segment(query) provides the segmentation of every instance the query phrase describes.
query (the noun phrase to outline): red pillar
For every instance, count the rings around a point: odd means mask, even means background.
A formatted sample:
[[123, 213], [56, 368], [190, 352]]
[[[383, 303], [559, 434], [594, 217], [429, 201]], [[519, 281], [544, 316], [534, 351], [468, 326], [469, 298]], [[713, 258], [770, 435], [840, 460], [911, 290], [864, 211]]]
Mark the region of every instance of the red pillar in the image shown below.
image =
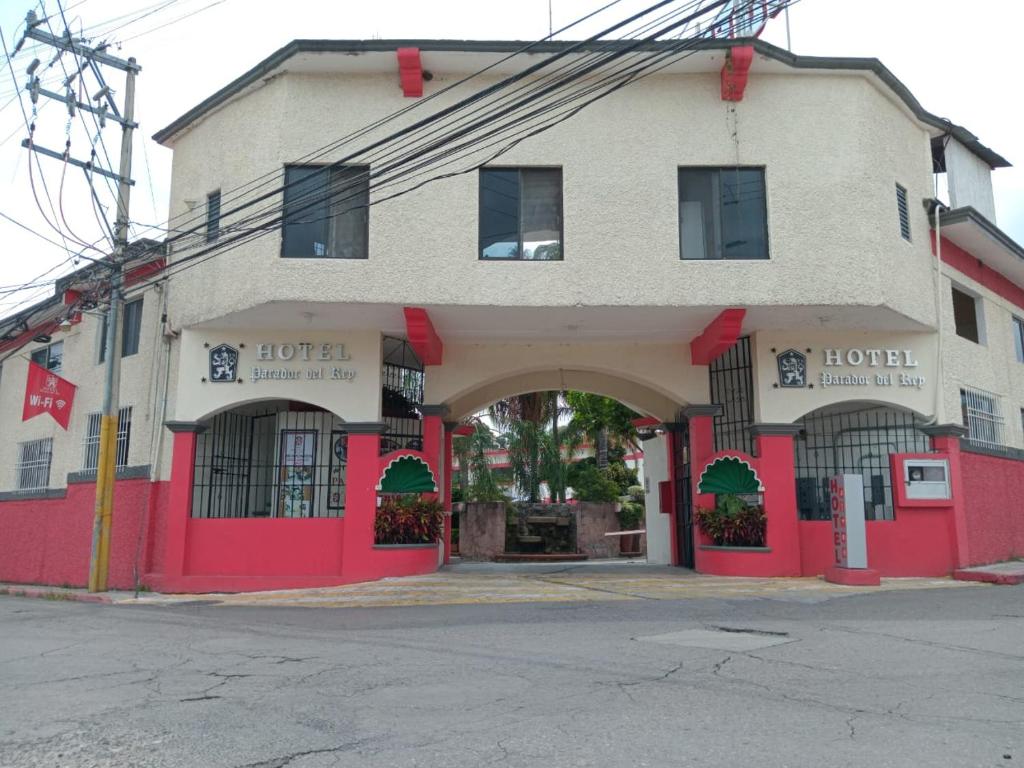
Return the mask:
[[193, 422], [179, 422], [169, 421], [164, 424], [174, 434], [172, 452], [171, 473], [164, 541], [165, 551], [163, 570], [165, 578], [179, 578], [184, 575], [188, 524], [191, 512], [193, 493], [197, 436], [206, 429], [205, 425]]
[[765, 489], [763, 494], [767, 523], [766, 546], [771, 549], [772, 576], [801, 576], [800, 535], [795, 484], [794, 450], [793, 439], [802, 427], [794, 424], [756, 424], [751, 427], [751, 433], [755, 439], [755, 451], [757, 455], [759, 475]]
[[[423, 451], [427, 458], [428, 464], [434, 475], [437, 486], [438, 498], [445, 507], [446, 511], [450, 513], [450, 502], [446, 500], [445, 490], [447, 486], [449, 473], [445, 464], [446, 446], [450, 449], [450, 434], [446, 432], [443, 419], [449, 410], [446, 405], [424, 405], [420, 407], [423, 414]], [[449, 558], [450, 530], [450, 517], [446, 516], [445, 536], [444, 562], [448, 562]]]
[[443, 502], [445, 510], [444, 555], [444, 564], [449, 564], [452, 550], [452, 513], [452, 488], [453, 474], [452, 470], [453, 462], [453, 430], [458, 426], [454, 422], [445, 422], [443, 461], [444, 478], [443, 487]]
[[349, 581], [376, 578], [373, 566], [374, 529], [377, 507], [377, 484], [380, 478], [380, 437], [385, 429], [384, 423], [370, 422], [366, 423], [348, 423], [343, 426], [348, 433], [348, 460], [346, 472], [346, 493], [341, 567], [344, 580]]
[[[949, 463], [950, 483], [953, 504], [952, 509], [952, 529], [956, 567], [963, 568], [970, 565], [969, 548], [966, 519], [966, 510], [963, 489], [960, 440], [968, 434], [967, 429], [959, 424], [944, 424], [921, 429], [931, 437], [932, 448], [937, 452], [946, 454]], [[893, 477], [893, 482], [898, 482], [902, 479]]]
[[[714, 495], [699, 494], [698, 489], [701, 470], [710, 456], [715, 452], [713, 419], [724, 409], [721, 405], [692, 405], [683, 409], [682, 414], [687, 421], [689, 428], [690, 476], [692, 511], [700, 507], [713, 507], [715, 503]], [[694, 553], [694, 567], [699, 571], [700, 547], [702, 540], [702, 535], [694, 522], [691, 526], [690, 536], [692, 537]]]

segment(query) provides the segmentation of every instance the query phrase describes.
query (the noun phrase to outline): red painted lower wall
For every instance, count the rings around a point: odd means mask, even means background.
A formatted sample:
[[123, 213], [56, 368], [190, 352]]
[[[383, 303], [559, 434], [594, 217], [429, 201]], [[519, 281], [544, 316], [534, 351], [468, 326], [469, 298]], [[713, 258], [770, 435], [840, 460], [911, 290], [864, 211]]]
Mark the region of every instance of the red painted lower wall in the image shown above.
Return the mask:
[[[946, 576], [956, 568], [954, 540], [952, 533], [952, 515], [949, 508], [925, 509], [900, 509], [896, 510], [894, 521], [870, 521], [866, 522], [868, 567], [876, 570], [886, 577], [919, 576]], [[804, 576], [822, 575], [833, 562], [832, 525], [830, 521], [801, 521], [799, 525], [801, 550], [801, 569]]]
[[[0, 581], [38, 584], [83, 586], [87, 583], [96, 487], [92, 482], [68, 485], [66, 497], [54, 499], [34, 499], [0, 502]], [[151, 541], [144, 535], [147, 511], [159, 514], [166, 501], [166, 483], [152, 483], [145, 479], [119, 480], [115, 487], [110, 564], [108, 583], [112, 589], [134, 589], [136, 573], [143, 574], [151, 568]]]
[[964, 450], [961, 454], [969, 560], [971, 565], [985, 564], [1024, 556], [1024, 461], [979, 454]]

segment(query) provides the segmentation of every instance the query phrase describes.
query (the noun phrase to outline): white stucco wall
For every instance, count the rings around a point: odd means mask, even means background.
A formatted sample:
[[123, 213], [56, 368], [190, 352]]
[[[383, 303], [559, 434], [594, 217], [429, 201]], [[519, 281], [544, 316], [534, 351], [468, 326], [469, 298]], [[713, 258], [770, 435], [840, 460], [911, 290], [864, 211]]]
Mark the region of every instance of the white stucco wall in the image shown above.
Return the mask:
[[[375, 331], [324, 332], [240, 331], [236, 329], [207, 329], [182, 332], [180, 363], [177, 380], [177, 396], [172, 413], [175, 421], [198, 421], [236, 405], [267, 399], [287, 399], [317, 405], [330, 411], [345, 421], [359, 422], [379, 421], [381, 397], [381, 335]], [[241, 382], [212, 382], [208, 380], [210, 349], [222, 344], [230, 345], [238, 351], [239, 358], [237, 375]], [[260, 344], [291, 345], [293, 356], [291, 360], [258, 358]], [[298, 375], [287, 379], [255, 379], [253, 368], [283, 371]], [[335, 345], [343, 344], [348, 360], [333, 359]], [[320, 360], [318, 351], [321, 345], [327, 345], [330, 359]], [[309, 344], [308, 360], [304, 360], [299, 344]], [[336, 379], [332, 374], [335, 368], [341, 373]]]
[[496, 339], [488, 342], [445, 345], [444, 365], [427, 368], [425, 402], [449, 405], [452, 419], [465, 417], [501, 398], [516, 394], [545, 390], [577, 389], [616, 398], [645, 415], [653, 415], [665, 420], [674, 420], [680, 407], [693, 402], [707, 402], [708, 386], [706, 368], [690, 366], [688, 346], [679, 344], [608, 343], [512, 344]]
[[974, 208], [990, 221], [996, 222], [996, 215], [991, 173], [991, 168], [954, 139], [949, 138], [945, 148], [945, 156], [950, 203], [953, 208], [969, 206]]
[[[914, 411], [927, 418], [934, 412], [937, 378], [935, 333], [899, 334], [875, 334], [837, 329], [836, 331], [776, 332], [760, 332], [753, 338], [755, 361], [754, 379], [757, 396], [754, 420], [761, 423], [792, 423], [809, 412], [828, 405], [850, 401], [864, 401], [896, 405]], [[807, 357], [808, 381], [814, 387], [788, 388], [778, 386], [777, 355], [793, 348]], [[822, 384], [826, 376], [857, 377], [855, 384]], [[842, 365], [827, 365], [826, 350], [842, 350]], [[861, 350], [864, 360], [858, 365], [852, 365], [846, 355], [852, 350]], [[894, 361], [889, 360], [886, 350], [898, 352]], [[906, 365], [907, 351], [915, 365]], [[913, 381], [923, 378], [923, 384]]]
[[[944, 422], [962, 423], [960, 389], [965, 387], [985, 391], [996, 396], [1004, 420], [1003, 439], [1005, 444], [1024, 449], [1021, 410], [1024, 406], [1024, 364], [1017, 362], [1014, 344], [1013, 316], [1024, 318], [1024, 310], [944, 263], [943, 268], [943, 339], [942, 352], [944, 387]], [[982, 343], [976, 343], [956, 335], [951, 290], [953, 284], [981, 299], [983, 330]]]
[[[929, 272], [927, 224], [919, 201], [931, 193], [929, 140], [924, 129], [876, 83], [865, 76], [823, 72], [810, 75], [757, 75], [757, 61], [742, 103], [722, 102], [718, 73], [653, 76], [589, 107], [578, 116], [514, 148], [495, 162], [505, 165], [552, 165], [563, 169], [565, 261], [486, 263], [477, 259], [478, 179], [476, 172], [448, 179], [370, 209], [370, 259], [363, 261], [281, 259], [277, 232], [223, 254], [180, 275], [175, 310], [185, 326], [272, 300], [521, 306], [700, 306], [847, 305], [891, 308], [900, 316], [928, 325], [933, 319], [929, 303], [921, 302], [915, 287]], [[284, 164], [410, 103], [396, 87], [396, 73], [373, 75], [285, 74], [212, 114], [176, 140], [170, 213], [184, 215], [187, 200], [198, 201], [200, 214], [208, 191], [227, 191], [265, 173], [279, 173]], [[765, 166], [771, 259], [767, 261], [681, 261], [678, 254], [677, 168], [682, 165], [737, 165]], [[894, 183], [909, 189], [913, 242], [899, 238]], [[459, 89], [433, 103], [439, 107], [468, 92]], [[427, 86], [427, 94], [446, 84], [442, 74]], [[337, 160], [356, 143], [328, 154], [324, 160]], [[359, 140], [366, 144], [382, 134], [379, 130]]]
[[671, 564], [671, 552], [672, 546], [669, 515], [661, 513], [659, 483], [669, 480], [668, 455], [668, 442], [671, 438], [669, 432], [643, 441], [644, 458], [645, 522], [647, 533], [647, 562], [666, 565]]
[[[19, 460], [21, 443], [38, 439], [53, 438], [49, 488], [66, 487], [68, 473], [82, 471], [85, 454], [84, 443], [87, 433], [88, 415], [102, 410], [104, 365], [99, 362], [101, 322], [97, 313], [84, 313], [82, 322], [67, 329], [52, 332], [52, 343], [63, 341], [63, 364], [59, 374], [77, 387], [69, 428], [67, 432], [47, 414], [41, 414], [25, 422], [21, 420], [30, 356], [33, 351], [46, 345], [33, 342], [4, 362], [0, 382], [0, 474], [0, 491], [16, 490], [17, 484], [16, 466]], [[149, 289], [143, 296], [143, 309], [138, 353], [121, 359], [121, 369], [119, 405], [133, 408], [129, 445], [128, 466], [148, 465], [153, 461], [153, 426], [160, 418], [158, 411], [165, 348], [161, 336], [162, 297], [159, 291]], [[127, 297], [130, 302], [139, 296], [130, 290]]]

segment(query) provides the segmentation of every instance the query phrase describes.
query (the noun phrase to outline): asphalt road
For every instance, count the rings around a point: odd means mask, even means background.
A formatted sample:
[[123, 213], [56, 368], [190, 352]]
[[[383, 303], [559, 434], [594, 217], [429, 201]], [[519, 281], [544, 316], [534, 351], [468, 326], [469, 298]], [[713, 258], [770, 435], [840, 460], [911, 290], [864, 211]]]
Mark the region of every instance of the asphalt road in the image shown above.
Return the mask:
[[190, 605], [131, 607], [0, 597], [0, 766], [188, 766], [193, 767], [438, 766], [1005, 766], [1024, 765], [1024, 587], [978, 587], [821, 598], [818, 602], [758, 598], [328, 609]]

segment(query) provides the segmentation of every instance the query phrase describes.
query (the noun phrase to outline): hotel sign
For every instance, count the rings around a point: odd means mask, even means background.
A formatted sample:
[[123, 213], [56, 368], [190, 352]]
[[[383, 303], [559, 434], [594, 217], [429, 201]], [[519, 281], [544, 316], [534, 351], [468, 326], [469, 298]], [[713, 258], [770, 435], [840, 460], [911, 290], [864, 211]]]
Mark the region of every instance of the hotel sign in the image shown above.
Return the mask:
[[[343, 343], [312, 343], [308, 342], [280, 343], [256, 343], [256, 364], [249, 367], [249, 378], [254, 383], [262, 381], [353, 381], [356, 376], [356, 370], [342, 364], [352, 359]], [[241, 367], [239, 350], [227, 344], [220, 344], [209, 349], [209, 381], [216, 383], [242, 381], [237, 375]]]
[[[902, 387], [922, 389], [928, 380], [918, 372], [919, 364], [912, 349], [863, 348], [824, 348], [821, 360], [822, 368], [817, 377], [817, 384], [823, 388], [839, 386], [850, 387]], [[792, 349], [788, 349], [776, 355], [778, 374], [777, 388], [803, 388], [811, 386], [807, 355]]]

